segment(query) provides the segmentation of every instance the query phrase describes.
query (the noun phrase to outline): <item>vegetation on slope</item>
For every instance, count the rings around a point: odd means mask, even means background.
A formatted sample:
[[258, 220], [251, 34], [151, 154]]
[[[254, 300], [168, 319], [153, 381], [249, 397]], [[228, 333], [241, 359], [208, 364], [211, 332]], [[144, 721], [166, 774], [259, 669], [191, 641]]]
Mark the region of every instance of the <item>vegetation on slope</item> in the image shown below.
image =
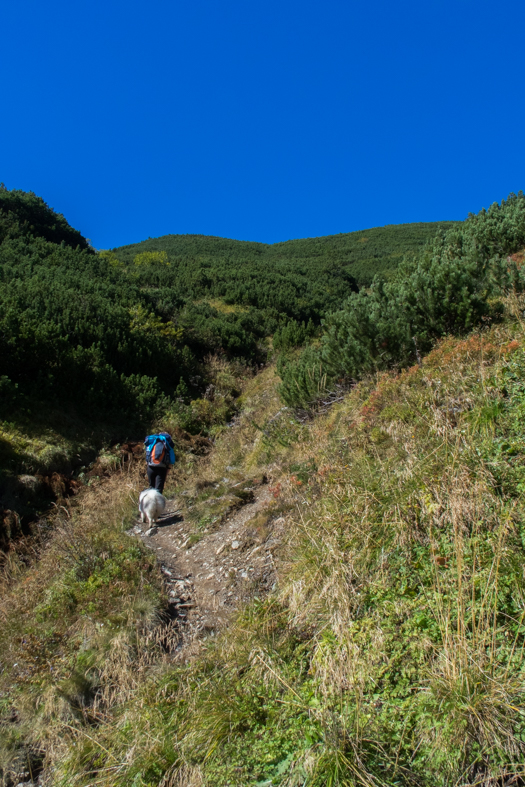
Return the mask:
[[417, 252], [439, 232], [453, 226], [452, 221], [388, 226], [338, 235], [267, 244], [193, 235], [168, 235], [111, 250], [126, 265], [139, 264], [142, 269], [144, 260], [165, 259], [165, 264], [156, 286], [173, 288], [183, 300], [221, 299], [228, 304], [240, 304], [260, 310], [269, 320], [286, 315], [299, 321], [315, 320], [337, 307], [353, 288], [369, 286], [377, 272], [388, 274], [397, 267], [404, 255]]
[[525, 197], [521, 192], [475, 215], [470, 215], [466, 222], [439, 235], [416, 256], [406, 257], [388, 281], [378, 275], [370, 290], [352, 294], [342, 308], [327, 317], [319, 347], [310, 347], [298, 358], [281, 358], [280, 369], [283, 381], [281, 391], [288, 405], [308, 407], [338, 380], [353, 381], [372, 371], [415, 362], [438, 339], [448, 334], [465, 332], [497, 313], [498, 305], [490, 301], [502, 291], [523, 287], [522, 278], [515, 261], [507, 258], [525, 245]]
[[[47, 783], [54, 785], [237, 787], [309, 785], [473, 785], [521, 774], [525, 743], [524, 704], [524, 512], [525, 454], [522, 443], [525, 387], [525, 325], [513, 318], [462, 339], [448, 338], [415, 367], [366, 378], [326, 414], [302, 423], [279, 403], [272, 368], [248, 382], [238, 425], [225, 431], [196, 478], [216, 483], [231, 464], [247, 473], [271, 472], [271, 486], [286, 536], [277, 562], [279, 586], [266, 600], [255, 596], [231, 626], [186, 663], [172, 662], [152, 646], [166, 629], [154, 623], [155, 604], [160, 611], [156, 576], [118, 533], [122, 516], [98, 518], [85, 538], [51, 546], [49, 560], [61, 565], [60, 573], [22, 569], [4, 608], [3, 628], [13, 633], [2, 649], [4, 706], [19, 725], [10, 724], [12, 757], [24, 740], [32, 752], [47, 751]], [[130, 618], [111, 610], [113, 582], [132, 581], [148, 599], [148, 620], [131, 635]], [[38, 653], [48, 649], [35, 679], [21, 654]], [[519, 316], [525, 304], [507, 301], [507, 307]], [[120, 554], [130, 573], [128, 581], [120, 575]], [[80, 533], [90, 519], [67, 525]], [[29, 600], [35, 599], [40, 616], [36, 622]], [[117, 547], [106, 545], [108, 528]]]
[[171, 236], [109, 252], [96, 253], [83, 236], [34, 194], [0, 188], [0, 447], [0, 491], [4, 509], [29, 518], [50, 501], [35, 490], [42, 486], [37, 476], [54, 471], [78, 473], [100, 447], [139, 434], [160, 417], [187, 431], [211, 434], [235, 413], [235, 398], [243, 378], [267, 358], [270, 334], [275, 334], [275, 347], [283, 350], [303, 343], [315, 334], [321, 318], [357, 288], [351, 270], [376, 258], [385, 267], [398, 262], [399, 255], [421, 245], [432, 233], [435, 225], [407, 225], [339, 236], [269, 246], [193, 236]]
[[180, 341], [182, 332], [170, 320], [163, 320], [152, 311], [139, 286], [81, 242], [75, 247], [58, 240], [48, 240], [40, 224], [22, 223], [15, 209], [22, 205], [19, 212], [24, 218], [36, 206], [42, 212], [46, 209], [52, 222], [56, 215], [32, 194], [14, 193], [5, 190], [0, 193], [3, 227], [0, 249], [1, 303], [1, 348], [3, 360], [3, 416], [12, 411], [15, 400], [40, 398], [83, 407], [100, 416], [118, 416], [151, 418], [155, 405], [167, 390], [176, 391], [178, 384], [193, 373], [196, 360], [190, 349]]
[[0, 190], [0, 391], [0, 492], [1, 496], [0, 543], [3, 548], [12, 536], [20, 534], [20, 517], [28, 518], [48, 506], [53, 496], [41, 477], [49, 473], [79, 471], [92, 459], [101, 446], [141, 433], [159, 415], [169, 414], [169, 421], [191, 431], [207, 430], [231, 417], [239, 380], [249, 372], [247, 365], [265, 354], [257, 343], [263, 334], [252, 315], [244, 313], [221, 314], [205, 303], [198, 315], [180, 315], [179, 300], [158, 302], [135, 274], [94, 251], [80, 233], [32, 193], [9, 191], [2, 186]]
[[[129, 489], [138, 493], [138, 473], [123, 469], [106, 482], [86, 489], [74, 506], [59, 508], [48, 541], [29, 567], [13, 552], [9, 553], [0, 588], [2, 595], [2, 624], [0, 710], [0, 772], [3, 786], [19, 782], [21, 773], [35, 779], [41, 769], [44, 756], [51, 758], [61, 749], [56, 733], [58, 721], [68, 731], [82, 718], [88, 726], [104, 718], [98, 712], [103, 693], [123, 695], [126, 674], [136, 689], [149, 664], [162, 658], [163, 646], [150, 640], [152, 630], [158, 628], [161, 605], [161, 584], [153, 556], [123, 533], [123, 526], [132, 521], [135, 505]], [[139, 651], [140, 642], [140, 667], [135, 657]]]
[[[116, 476], [111, 486], [87, 491], [50, 539], [40, 558], [26, 567], [13, 554], [5, 584], [2, 627], [9, 635], [0, 643], [3, 777], [8, 784], [24, 763], [42, 773], [47, 785], [163, 787], [282, 787], [348, 785], [421, 787], [508, 783], [524, 777], [524, 698], [524, 490], [525, 336], [520, 259], [507, 260], [523, 243], [524, 197], [513, 197], [468, 222], [466, 232], [449, 233], [418, 260], [404, 262], [405, 292], [399, 278], [350, 299], [350, 304], [375, 305], [374, 319], [356, 320], [352, 305], [335, 316], [319, 346], [322, 354], [333, 339], [332, 373], [362, 378], [328, 413], [303, 421], [279, 400], [273, 367], [242, 383], [241, 414], [229, 428], [215, 422], [215, 449], [207, 461], [179, 476], [179, 493], [196, 484], [219, 488], [225, 472], [268, 474], [274, 499], [264, 528], [278, 515], [286, 536], [277, 559], [278, 585], [266, 598], [253, 586], [253, 598], [219, 637], [205, 641], [186, 662], [177, 659], [170, 623], [162, 618], [163, 601], [158, 572], [140, 547], [125, 535], [138, 479]], [[161, 250], [145, 250], [127, 266], [111, 254], [98, 257], [132, 284], [135, 270], [168, 267]], [[212, 363], [221, 407], [227, 404], [231, 366], [217, 357]], [[442, 338], [434, 350], [403, 371], [380, 368], [408, 362], [448, 330], [463, 333], [480, 322], [485, 326], [468, 335]], [[212, 391], [198, 407], [213, 422]], [[293, 346], [293, 328], [281, 333], [282, 347]], [[395, 324], [385, 339], [382, 308]], [[167, 317], [151, 310], [148, 318], [166, 324]], [[204, 498], [192, 492], [201, 513]]]

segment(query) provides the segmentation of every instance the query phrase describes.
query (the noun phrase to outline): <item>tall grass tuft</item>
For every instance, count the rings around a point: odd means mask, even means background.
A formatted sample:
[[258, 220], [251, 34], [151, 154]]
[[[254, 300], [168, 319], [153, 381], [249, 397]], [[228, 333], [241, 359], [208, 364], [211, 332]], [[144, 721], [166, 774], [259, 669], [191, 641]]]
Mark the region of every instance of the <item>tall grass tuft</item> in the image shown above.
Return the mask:
[[460, 340], [448, 337], [417, 366], [398, 373], [384, 373], [365, 379], [341, 401], [315, 420], [300, 421], [278, 403], [273, 369], [249, 381], [244, 394], [245, 412], [217, 440], [216, 450], [200, 464], [194, 483], [266, 469], [272, 492], [268, 521], [283, 537], [272, 556], [278, 576], [274, 591], [245, 605], [220, 636], [192, 644], [183, 658], [163, 655], [160, 638], [178, 634], [157, 618], [159, 591], [145, 555], [134, 558], [142, 567], [121, 611], [102, 606], [87, 609], [80, 591], [99, 571], [97, 548], [115, 558], [119, 542], [107, 537], [102, 547], [84, 519], [85, 530], [67, 544], [72, 521], [63, 522], [66, 535], [55, 555], [65, 570], [37, 598], [38, 615], [51, 627], [50, 603], [58, 598], [78, 645], [62, 674], [39, 695], [46, 706], [37, 738], [47, 753], [52, 786], [162, 787], [325, 787], [435, 787], [516, 784], [524, 778], [525, 518], [522, 496], [525, 485], [525, 365], [524, 338], [518, 309], [516, 317]]

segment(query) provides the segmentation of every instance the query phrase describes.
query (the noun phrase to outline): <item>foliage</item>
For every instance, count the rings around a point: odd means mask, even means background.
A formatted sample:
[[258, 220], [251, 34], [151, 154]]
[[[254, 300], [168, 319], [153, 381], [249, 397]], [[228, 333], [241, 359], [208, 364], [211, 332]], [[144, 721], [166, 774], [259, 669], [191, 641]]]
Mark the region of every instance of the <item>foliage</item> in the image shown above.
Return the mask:
[[[102, 488], [86, 489], [79, 506], [57, 511], [56, 528], [40, 555], [26, 565], [11, 554], [3, 587], [0, 695], [0, 765], [4, 781], [45, 761], [45, 779], [54, 785], [117, 787], [320, 787], [342, 785], [377, 787], [447, 787], [451, 784], [519, 783], [525, 755], [524, 692], [525, 450], [525, 363], [522, 284], [519, 266], [507, 257], [523, 245], [523, 196], [512, 197], [435, 240], [418, 258], [403, 261], [401, 272], [351, 296], [345, 308], [326, 318], [324, 338], [298, 355], [294, 348], [311, 329], [296, 290], [277, 315], [261, 302], [230, 311], [213, 307], [208, 298], [227, 299], [201, 280], [190, 294], [191, 264], [177, 296], [172, 275], [182, 267], [167, 249], [133, 249], [121, 257], [35, 236], [12, 210], [0, 214], [13, 228], [0, 245], [3, 357], [1, 390], [31, 418], [31, 385], [38, 384], [41, 394], [89, 404], [90, 412], [108, 412], [107, 396], [131, 413], [154, 414], [160, 403], [163, 422], [197, 431], [203, 423], [216, 440], [212, 454], [199, 464], [187, 461], [195, 494], [184, 491], [192, 505], [196, 531], [210, 527], [228, 510], [228, 490], [241, 494], [243, 473], [269, 475], [271, 499], [260, 526], [285, 538], [274, 555], [278, 581], [268, 598], [255, 597], [219, 637], [194, 645], [193, 656], [177, 661], [178, 633], [161, 615], [161, 583], [151, 558], [122, 532], [133, 521], [130, 506], [140, 479], [119, 473]], [[238, 390], [244, 360], [263, 357], [262, 339], [273, 318], [283, 351], [279, 364], [292, 403], [308, 402], [351, 377], [362, 378], [337, 404], [313, 420], [294, 413], [278, 400], [274, 368], [268, 366]], [[166, 252], [169, 262], [134, 265], [135, 253]], [[20, 439], [15, 422], [1, 436], [2, 451]], [[458, 335], [496, 313], [503, 318], [467, 336]], [[226, 253], [235, 242], [189, 238], [188, 244], [219, 245]], [[507, 290], [506, 311], [495, 310], [494, 294]], [[400, 372], [381, 368], [420, 361]], [[37, 440], [23, 447], [30, 463]], [[328, 302], [320, 300], [313, 326]], [[296, 241], [297, 258], [309, 242]], [[316, 292], [315, 276], [304, 291]]]
[[[0, 351], [3, 359], [1, 416], [12, 418], [37, 401], [90, 410], [97, 420], [109, 418], [125, 426], [126, 432], [148, 422], [178, 397], [202, 393], [208, 383], [204, 360], [213, 349], [252, 359], [258, 355], [257, 337], [261, 334], [250, 315], [221, 315], [210, 306], [191, 306], [182, 313], [164, 299], [160, 309], [133, 275], [110, 252], [97, 255], [74, 229], [33, 194], [0, 191], [0, 215], [3, 229], [0, 246]], [[153, 269], [159, 264], [165, 267], [165, 253], [146, 252], [136, 270]]]
[[299, 323], [295, 320], [291, 320], [280, 329], [276, 331], [273, 337], [273, 347], [275, 350], [286, 351], [305, 344], [307, 340], [315, 334], [315, 326], [310, 318], [307, 324], [305, 322]]
[[4, 184], [0, 184], [0, 244], [9, 239], [30, 236], [34, 238], [40, 237], [50, 242], [84, 250], [90, 249], [89, 242], [76, 230], [71, 227], [62, 215], [55, 212], [39, 197], [32, 192], [25, 192], [17, 190], [7, 190]]
[[205, 422], [215, 423], [202, 406], [191, 405], [192, 400], [201, 400], [212, 379], [204, 361], [210, 354], [224, 354], [231, 363], [239, 360], [246, 366], [264, 362], [268, 350], [266, 337], [275, 333], [275, 347], [282, 350], [303, 344], [314, 332], [321, 318], [358, 287], [351, 272], [355, 265], [381, 258], [385, 266], [397, 264], [401, 252], [419, 247], [434, 230], [436, 225], [408, 225], [268, 246], [199, 236], [170, 236], [97, 254], [78, 231], [31, 192], [0, 190], [0, 351], [3, 361], [0, 417], [18, 418], [22, 409], [46, 408], [50, 404], [88, 411], [96, 421], [113, 421], [121, 436], [142, 428], [169, 408], [188, 414], [201, 408]]
[[165, 251], [148, 251], [136, 255], [134, 259], [134, 265], [149, 265], [158, 264], [169, 265], [167, 254]]
[[[278, 562], [278, 587], [266, 600], [254, 599], [220, 637], [206, 641], [192, 659], [141, 673], [141, 679], [108, 697], [105, 675], [79, 665], [78, 674], [91, 682], [82, 719], [53, 719], [53, 735], [63, 735], [65, 745], [50, 756], [55, 785], [191, 785], [195, 787], [320, 787], [342, 785], [381, 787], [446, 787], [451, 784], [494, 784], [517, 781], [524, 775], [525, 727], [523, 720], [525, 630], [523, 625], [525, 517], [522, 495], [525, 364], [523, 326], [511, 320], [462, 339], [448, 337], [418, 365], [399, 373], [385, 373], [362, 381], [343, 401], [315, 420], [291, 423], [275, 395], [274, 380], [265, 369], [266, 392], [254, 377], [236, 437], [231, 430], [222, 436], [229, 450], [219, 461], [231, 463], [237, 440], [247, 440], [249, 422], [259, 424], [251, 433], [252, 457], [258, 442], [264, 444], [263, 461], [271, 465], [276, 501], [286, 518]], [[203, 509], [225, 490], [211, 484], [191, 500]], [[79, 592], [69, 579], [61, 581], [60, 605]], [[147, 645], [139, 641], [133, 663], [138, 665]], [[220, 472], [218, 457], [199, 472]]]
[[406, 257], [389, 281], [377, 276], [370, 290], [352, 294], [342, 309], [327, 316], [319, 349], [299, 358], [281, 361], [283, 399], [290, 405], [308, 406], [316, 396], [316, 388], [325, 374], [328, 387], [339, 378], [355, 380], [372, 371], [412, 363], [430, 349], [435, 340], [447, 334], [455, 334], [467, 331], [498, 312], [498, 306], [490, 301], [494, 296], [512, 286], [519, 291], [523, 286], [521, 272], [514, 261], [506, 258], [525, 245], [525, 198], [521, 192], [468, 219], [464, 224], [439, 235], [415, 258]]
[[[355, 280], [359, 287], [370, 285], [376, 272], [387, 273], [395, 269], [405, 254], [419, 250], [440, 231], [452, 227], [452, 221], [395, 225], [330, 236], [286, 241], [273, 245], [197, 235], [168, 235], [112, 250], [124, 263], [130, 264], [137, 253], [149, 251], [165, 252], [175, 269], [165, 276], [165, 281], [170, 281], [176, 272], [180, 288], [193, 292], [193, 297], [226, 297], [231, 303], [246, 303], [262, 308], [282, 303], [291, 308], [294, 298], [292, 292], [307, 300], [306, 307], [314, 305], [316, 301], [333, 306], [342, 292], [341, 285]], [[307, 314], [296, 314], [295, 319], [307, 319]]]
[[280, 391], [282, 399], [290, 406], [295, 407], [308, 406], [319, 399], [326, 390], [328, 381], [318, 349], [310, 346], [297, 356], [282, 355], [278, 360], [277, 370], [282, 380]]

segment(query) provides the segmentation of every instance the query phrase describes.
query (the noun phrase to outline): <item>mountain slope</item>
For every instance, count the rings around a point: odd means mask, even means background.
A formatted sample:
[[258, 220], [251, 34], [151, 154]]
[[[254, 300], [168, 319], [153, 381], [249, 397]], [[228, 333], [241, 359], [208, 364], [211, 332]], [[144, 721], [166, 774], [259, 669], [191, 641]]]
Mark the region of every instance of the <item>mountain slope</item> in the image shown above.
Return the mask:
[[[0, 773], [7, 783], [37, 778], [48, 787], [343, 787], [435, 787], [521, 784], [525, 754], [525, 576], [525, 450], [525, 286], [522, 249], [525, 243], [525, 198], [521, 192], [477, 215], [435, 242], [386, 282], [347, 299], [329, 334], [339, 388], [336, 399], [304, 412], [282, 404], [275, 364], [248, 371], [235, 356], [216, 355], [205, 360], [212, 382], [198, 400], [173, 402], [161, 421], [177, 437], [179, 461], [165, 490], [170, 500], [166, 527], [137, 539], [136, 497], [146, 478], [139, 446], [126, 446], [127, 463], [112, 474], [119, 454], [102, 457], [109, 478], [100, 481], [96, 470], [71, 504], [57, 507], [39, 552], [22, 561], [13, 551], [5, 561], [0, 649]], [[189, 315], [249, 315], [269, 327], [271, 307], [220, 298], [212, 275], [223, 266], [241, 281], [242, 260], [200, 267], [184, 257], [180, 302], [176, 302], [176, 260], [164, 249], [149, 249], [124, 260], [111, 251], [96, 256], [137, 298], [129, 325], [181, 337]], [[287, 309], [307, 309], [320, 277], [313, 262], [300, 300], [293, 275]], [[195, 412], [195, 422], [209, 424], [209, 439], [180, 429], [183, 407]], [[264, 279], [253, 263], [262, 299]], [[314, 304], [319, 318], [327, 300]], [[344, 282], [336, 265], [335, 286]]]
[[[415, 368], [366, 378], [338, 404], [314, 420], [301, 421], [280, 405], [274, 369], [268, 368], [246, 383], [240, 418], [218, 438], [208, 458], [180, 467], [169, 490], [181, 518], [149, 541], [172, 561], [167, 571], [156, 570], [139, 543], [121, 532], [131, 524], [128, 490], [141, 482], [134, 472], [87, 491], [69, 524], [64, 517], [40, 564], [21, 569], [5, 595], [3, 648], [4, 737], [14, 765], [23, 750], [34, 763], [46, 750], [45, 785], [225, 787], [359, 785], [378, 787], [446, 787], [453, 783], [494, 785], [518, 779], [525, 754], [523, 602], [525, 452], [522, 445], [525, 379], [525, 333], [520, 317], [524, 302], [508, 301], [507, 321], [461, 339], [447, 338]], [[265, 472], [268, 478], [251, 515], [249, 502], [240, 517], [231, 507], [236, 488], [249, 489]], [[161, 575], [175, 599], [171, 618], [159, 617], [168, 599], [161, 593]], [[215, 597], [226, 628], [213, 637]], [[188, 647], [179, 651], [186, 631]]]
[[79, 472], [98, 446], [140, 435], [155, 419], [163, 419], [190, 432], [211, 434], [233, 415], [239, 382], [270, 356], [272, 335], [290, 327], [287, 336], [293, 345], [301, 344], [317, 332], [322, 318], [358, 288], [351, 272], [362, 248], [370, 246], [373, 254], [400, 255], [420, 245], [438, 225], [408, 225], [331, 238], [268, 245], [190, 236], [174, 236], [97, 254], [84, 237], [33, 193], [0, 188], [0, 420], [0, 504], [5, 512], [0, 519], [0, 543], [5, 546], [20, 528], [8, 524], [23, 517], [24, 525], [55, 496], [41, 478], [54, 472]]
[[359, 286], [368, 286], [377, 272], [386, 273], [395, 268], [404, 254], [417, 251], [439, 232], [450, 228], [455, 222], [438, 222], [392, 225], [330, 236], [293, 240], [271, 244], [232, 240], [210, 236], [192, 235], [168, 235], [113, 249], [116, 254], [123, 262], [130, 263], [139, 254], [146, 252], [165, 252], [177, 271], [189, 260], [200, 269], [209, 269], [224, 272], [227, 265], [248, 272], [252, 266], [258, 267], [260, 263], [272, 270], [296, 272], [307, 271], [313, 275], [327, 268], [344, 268], [357, 282]]

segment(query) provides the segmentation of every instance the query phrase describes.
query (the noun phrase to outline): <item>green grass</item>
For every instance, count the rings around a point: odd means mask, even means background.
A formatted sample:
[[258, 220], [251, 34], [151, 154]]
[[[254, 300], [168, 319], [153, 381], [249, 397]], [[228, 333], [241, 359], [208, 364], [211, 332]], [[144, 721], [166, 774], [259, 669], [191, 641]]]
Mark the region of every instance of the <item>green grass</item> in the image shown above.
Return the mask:
[[[81, 474], [94, 461], [98, 453], [115, 438], [115, 425], [97, 419], [90, 421], [81, 418], [69, 408], [42, 407], [38, 402], [34, 408], [13, 411], [9, 420], [0, 420], [0, 490], [4, 509], [11, 512], [16, 521], [31, 521], [37, 515], [45, 515], [60, 496], [53, 481], [53, 474]], [[22, 533], [19, 527], [10, 534], [0, 523], [0, 549], [9, 550], [11, 538]], [[106, 463], [117, 463], [119, 458], [108, 454], [105, 458]], [[24, 533], [31, 526], [23, 525]]]
[[45, 411], [15, 412], [10, 420], [0, 420], [0, 466], [4, 472], [32, 474], [36, 473], [63, 472], [69, 471], [73, 463], [78, 464], [83, 459], [86, 464], [94, 458], [102, 442], [108, 439], [110, 425], [101, 424], [98, 433], [94, 433], [93, 425], [81, 420], [78, 416], [63, 410], [58, 411], [49, 408]]
[[87, 728], [103, 719], [116, 694], [122, 700], [126, 691], [135, 690], [140, 674], [163, 653], [150, 634], [165, 627], [159, 616], [163, 605], [160, 580], [152, 555], [123, 532], [133, 522], [135, 503], [129, 490], [137, 491], [137, 479], [126, 472], [116, 474], [102, 486], [86, 490], [81, 496], [80, 505], [71, 515], [60, 509], [55, 518], [54, 528], [38, 559], [30, 567], [13, 552], [8, 554], [2, 584], [3, 603], [0, 617], [3, 634], [0, 645], [0, 724], [2, 743], [0, 747], [0, 773], [5, 781], [24, 770], [38, 768], [44, 749], [49, 756], [61, 750], [63, 732]]
[[[201, 514], [225, 489], [209, 485], [227, 473], [269, 472], [274, 509], [283, 513], [285, 540], [278, 553], [278, 586], [268, 598], [248, 604], [223, 634], [204, 643], [199, 655], [177, 665], [148, 650], [147, 637], [138, 637], [126, 663], [116, 645], [64, 662], [61, 687], [73, 680], [68, 696], [86, 696], [83, 712], [46, 716], [48, 769], [53, 786], [156, 787], [278, 787], [354, 785], [409, 787], [490, 784], [522, 775], [525, 750], [525, 576], [525, 512], [521, 496], [525, 477], [525, 334], [521, 323], [509, 316], [506, 322], [461, 340], [448, 337], [418, 367], [366, 379], [326, 414], [301, 424], [277, 402], [275, 374], [270, 368], [246, 384], [238, 425], [218, 438], [214, 452], [198, 470], [191, 502]], [[87, 567], [85, 577], [65, 567], [35, 602], [46, 628], [56, 636], [56, 622], [49, 618], [49, 592], [55, 593], [61, 616], [92, 615], [99, 624], [112, 615], [96, 608], [103, 598], [111, 606], [113, 572], [146, 595], [153, 575], [143, 571], [137, 582], [138, 556]], [[19, 706], [44, 692], [29, 680], [18, 697]], [[114, 651], [120, 654], [106, 673], [100, 654]], [[129, 643], [132, 614], [116, 631]], [[51, 654], [64, 646], [47, 641]], [[131, 560], [130, 580], [122, 565]]]

